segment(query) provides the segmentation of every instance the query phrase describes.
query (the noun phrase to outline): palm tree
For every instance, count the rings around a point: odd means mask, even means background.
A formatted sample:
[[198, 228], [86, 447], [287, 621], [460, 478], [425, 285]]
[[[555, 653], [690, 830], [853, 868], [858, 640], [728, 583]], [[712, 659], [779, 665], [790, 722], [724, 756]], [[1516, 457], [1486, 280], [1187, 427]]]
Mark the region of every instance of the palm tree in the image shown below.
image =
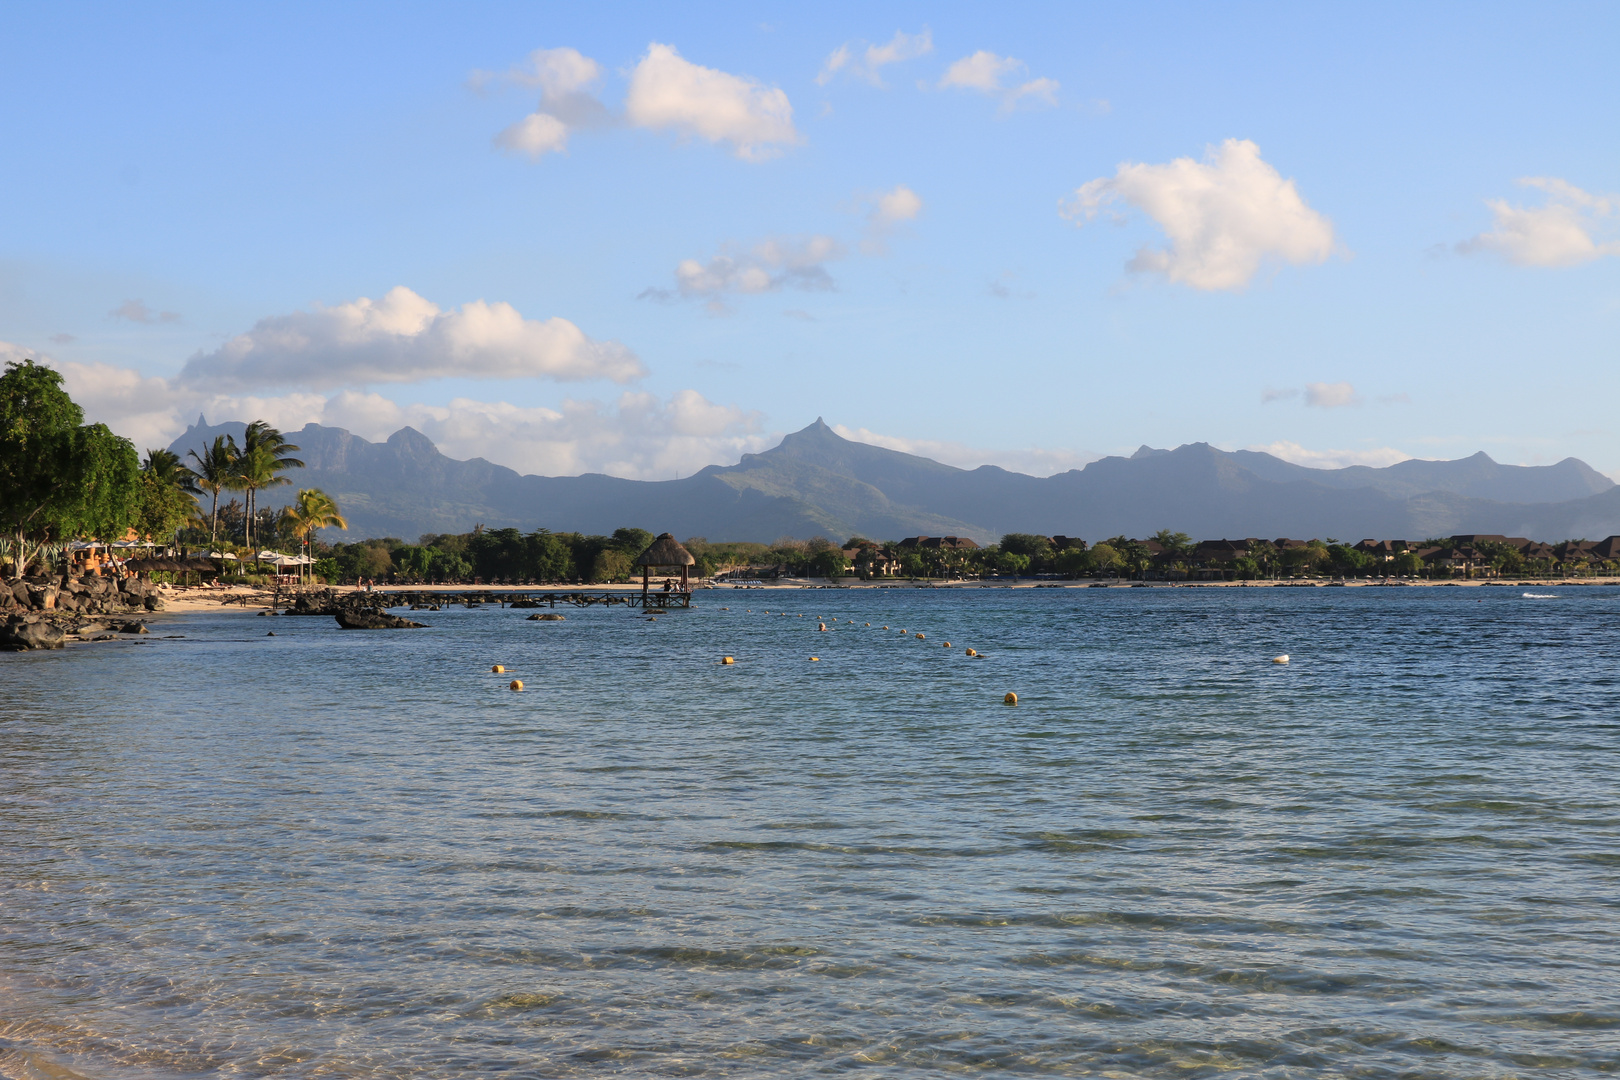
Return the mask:
[[196, 468], [192, 470], [197, 487], [212, 496], [212, 505], [209, 517], [210, 539], [211, 546], [217, 543], [219, 495], [222, 490], [234, 489], [237, 482], [233, 445], [227, 445], [227, 436], [220, 435], [200, 456], [194, 448], [188, 455], [196, 461]]
[[317, 529], [330, 527], [347, 530], [347, 524], [334, 500], [320, 489], [301, 489], [294, 503], [283, 510], [284, 518], [291, 524], [293, 533], [300, 538], [302, 547], [307, 548], [310, 535]]
[[238, 487], [245, 492], [247, 504], [247, 544], [253, 547], [252, 524], [256, 507], [256, 492], [263, 488], [291, 483], [277, 474], [289, 468], [305, 466], [303, 462], [285, 455], [300, 448], [288, 442], [280, 431], [270, 426], [267, 421], [257, 420], [247, 425], [242, 445], [238, 447], [233, 438], [227, 437], [234, 460]]
[[167, 449], [148, 449], [146, 461], [141, 464], [142, 471], [150, 473], [161, 482], [171, 485], [189, 494], [197, 494], [199, 490], [197, 483], [198, 476], [183, 465], [179, 456]]

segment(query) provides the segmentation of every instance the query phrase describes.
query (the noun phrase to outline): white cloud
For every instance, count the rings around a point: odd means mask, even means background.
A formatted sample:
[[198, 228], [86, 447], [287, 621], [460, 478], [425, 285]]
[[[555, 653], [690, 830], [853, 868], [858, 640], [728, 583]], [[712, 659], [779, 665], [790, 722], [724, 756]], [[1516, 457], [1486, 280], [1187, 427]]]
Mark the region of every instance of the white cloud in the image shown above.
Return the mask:
[[836, 239], [822, 234], [799, 238], [772, 238], [757, 243], [745, 251], [721, 253], [705, 263], [695, 259], [682, 260], [675, 268], [675, 290], [649, 288], [641, 294], [642, 298], [706, 300], [711, 313], [722, 314], [728, 311], [723, 299], [730, 294], [757, 294], [790, 288], [806, 291], [831, 291], [837, 286], [825, 266], [827, 262], [845, 257], [845, 249]]
[[882, 67], [918, 57], [931, 52], [933, 48], [931, 32], [926, 26], [919, 34], [910, 35], [898, 31], [886, 45], [868, 45], [859, 53], [848, 43], [841, 45], [828, 57], [816, 79], [817, 85], [826, 85], [841, 71], [880, 87], [884, 86], [880, 74]]
[[153, 312], [141, 299], [130, 299], [109, 313], [109, 317], [148, 325], [159, 322], [167, 323], [180, 321], [181, 314], [170, 311]]
[[570, 133], [577, 128], [604, 125], [613, 121], [606, 109], [591, 91], [602, 75], [600, 64], [571, 48], [540, 49], [531, 53], [526, 66], [515, 67], [502, 76], [477, 71], [472, 78], [476, 88], [495, 81], [541, 90], [541, 99], [536, 111], [495, 135], [495, 146], [537, 159], [549, 152], [565, 153]]
[[459, 398], [445, 406], [399, 405], [377, 394], [340, 393], [328, 401], [319, 422], [343, 427], [376, 441], [406, 425], [417, 428], [452, 458], [482, 457], [526, 473], [569, 476], [593, 471], [632, 479], [667, 479], [692, 473], [709, 464], [733, 464], [744, 454], [766, 449], [772, 440], [760, 430], [759, 414], [710, 402], [694, 390], [683, 390], [666, 400], [648, 393], [624, 393], [613, 403], [567, 400], [556, 409], [524, 407]]
[[1381, 468], [1410, 459], [1414, 456], [1389, 447], [1361, 450], [1310, 450], [1295, 442], [1279, 441], [1270, 444], [1246, 446], [1246, 450], [1267, 453], [1292, 463], [1313, 468], [1334, 469], [1357, 465]]
[[893, 189], [884, 193], [877, 199], [868, 219], [875, 225], [888, 226], [915, 219], [921, 213], [923, 202], [915, 192], [903, 185], [898, 185]]
[[866, 254], [886, 254], [886, 239], [897, 227], [918, 217], [923, 210], [923, 201], [914, 191], [903, 185], [898, 185], [894, 188], [865, 199], [871, 205], [867, 212], [866, 234], [860, 246]]
[[909, 439], [877, 433], [865, 428], [851, 428], [836, 424], [832, 429], [843, 438], [923, 457], [961, 468], [973, 469], [983, 465], [992, 465], [1033, 476], [1045, 476], [1080, 468], [1104, 455], [1059, 449], [991, 450], [951, 441]]
[[548, 152], [566, 152], [570, 129], [564, 122], [547, 113], [536, 111], [496, 135], [495, 144], [504, 149], [524, 154], [536, 160]]
[[673, 46], [653, 43], [632, 73], [626, 101], [626, 118], [636, 126], [697, 136], [712, 143], [729, 142], [742, 159], [756, 161], [777, 155], [782, 148], [802, 141], [792, 122], [792, 107], [784, 91], [763, 86], [758, 81], [694, 64], [681, 57]]
[[681, 390], [666, 400], [647, 393], [626, 392], [613, 402], [567, 400], [553, 410], [458, 398], [445, 405], [400, 404], [377, 393], [345, 390], [332, 395], [298, 392], [273, 397], [219, 393], [109, 365], [57, 362], [0, 341], [0, 361], [32, 357], [61, 371], [68, 391], [84, 409], [88, 421], [105, 423], [142, 449], [167, 446], [202, 414], [212, 421], [264, 419], [284, 431], [295, 431], [310, 423], [344, 428], [376, 442], [405, 426], [416, 427], [454, 459], [480, 457], [525, 472], [551, 476], [598, 472], [629, 478], [662, 479], [689, 474], [709, 464], [734, 464], [742, 454], [763, 451], [775, 440], [761, 430], [760, 414], [710, 402], [695, 390]]
[[953, 88], [974, 90], [1000, 98], [1003, 111], [1009, 111], [1025, 100], [1056, 106], [1056, 95], [1061, 85], [1055, 80], [1042, 77], [1017, 83], [1016, 78], [1027, 67], [1023, 62], [1011, 57], [1003, 57], [985, 50], [980, 50], [951, 64], [937, 85], [941, 89]]
[[1463, 252], [1493, 251], [1518, 266], [1565, 267], [1589, 262], [1604, 256], [1620, 255], [1620, 238], [1604, 240], [1602, 234], [1615, 232], [1614, 221], [1620, 213], [1620, 197], [1594, 196], [1558, 178], [1537, 177], [1518, 180], [1518, 184], [1544, 192], [1544, 204], [1537, 207], [1513, 206], [1505, 200], [1486, 200], [1494, 219], [1494, 228], [1457, 246]]
[[1130, 270], [1159, 272], [1171, 281], [1206, 290], [1236, 290], [1247, 286], [1265, 260], [1274, 259], [1298, 265], [1323, 262], [1333, 251], [1335, 239], [1331, 221], [1304, 203], [1293, 181], [1283, 179], [1275, 168], [1261, 159], [1259, 147], [1250, 140], [1227, 139], [1219, 148], [1210, 148], [1203, 163], [1184, 157], [1162, 165], [1122, 163], [1114, 176], [1089, 181], [1061, 206], [1062, 215], [1083, 226], [1112, 205], [1120, 201], [1143, 211], [1156, 221], [1170, 241], [1168, 249], [1142, 248], [1127, 265]]
[[1361, 404], [1362, 399], [1357, 395], [1354, 386], [1348, 382], [1339, 382], [1331, 383], [1315, 382], [1306, 384], [1304, 390], [1305, 405], [1314, 407], [1327, 408], [1347, 407]]
[[641, 377], [646, 370], [633, 352], [616, 341], [594, 341], [567, 319], [526, 320], [509, 303], [478, 300], [447, 311], [400, 285], [376, 301], [364, 297], [339, 305], [267, 318], [211, 353], [198, 353], [187, 362], [180, 378], [188, 384], [225, 390], [296, 386], [314, 389], [379, 382], [407, 382], [446, 377], [502, 378], [547, 377], [562, 380], [610, 379], [622, 383]]

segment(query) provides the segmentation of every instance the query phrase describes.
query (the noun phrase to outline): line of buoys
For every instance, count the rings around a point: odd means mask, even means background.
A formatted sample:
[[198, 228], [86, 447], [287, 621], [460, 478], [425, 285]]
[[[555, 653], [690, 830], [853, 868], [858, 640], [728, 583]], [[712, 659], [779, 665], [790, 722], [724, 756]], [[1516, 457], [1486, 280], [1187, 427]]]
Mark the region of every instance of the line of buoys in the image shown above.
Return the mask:
[[514, 679], [509, 685], [509, 689], [513, 691], [522, 691], [524, 687], [523, 681]]
[[1004, 697], [1004, 704], [1009, 705], [1018, 705], [1018, 697], [1016, 693], [1009, 691]]
[[491, 673], [504, 673], [505, 670], [503, 665], [499, 664], [496, 664], [491, 667]]

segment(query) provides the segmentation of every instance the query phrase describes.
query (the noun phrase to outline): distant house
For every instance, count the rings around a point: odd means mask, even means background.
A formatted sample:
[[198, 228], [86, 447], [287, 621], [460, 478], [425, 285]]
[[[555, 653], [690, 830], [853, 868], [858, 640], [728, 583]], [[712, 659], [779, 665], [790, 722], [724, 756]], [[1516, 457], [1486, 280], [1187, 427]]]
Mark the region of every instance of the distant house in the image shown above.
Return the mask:
[[1193, 550], [1192, 561], [1203, 566], [1212, 566], [1228, 564], [1250, 555], [1252, 548], [1252, 541], [1248, 539], [1236, 540], [1221, 539], [1201, 541]]
[[919, 536], [902, 539], [897, 546], [902, 551], [932, 550], [953, 551], [977, 550], [979, 546], [974, 540], [964, 537], [936, 537]]
[[1377, 561], [1388, 562], [1393, 561], [1397, 555], [1407, 550], [1413, 546], [1406, 540], [1384, 540], [1364, 539], [1353, 546], [1353, 550], [1370, 556]]
[[1420, 556], [1432, 569], [1444, 569], [1468, 578], [1496, 576], [1496, 571], [1490, 558], [1471, 545], [1452, 545], [1428, 549], [1428, 553]]
[[1602, 541], [1596, 542], [1591, 549], [1591, 554], [1595, 558], [1607, 561], [1620, 560], [1620, 535], [1611, 535]]

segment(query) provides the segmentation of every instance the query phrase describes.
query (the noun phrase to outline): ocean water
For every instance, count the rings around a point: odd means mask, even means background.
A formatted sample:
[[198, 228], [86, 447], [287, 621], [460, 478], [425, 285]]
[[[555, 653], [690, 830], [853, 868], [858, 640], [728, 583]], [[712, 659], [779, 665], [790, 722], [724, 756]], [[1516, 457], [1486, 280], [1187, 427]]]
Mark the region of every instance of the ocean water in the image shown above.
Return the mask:
[[509, 608], [422, 613], [426, 631], [345, 633], [327, 620], [224, 614], [158, 620], [151, 639], [0, 659], [0, 1074], [17, 1077], [940, 1076], [1576, 1077], [1620, 1072], [1620, 590], [1606, 589], [1264, 589], [702, 592], [693, 612], [566, 611], [566, 622], [540, 624]]

